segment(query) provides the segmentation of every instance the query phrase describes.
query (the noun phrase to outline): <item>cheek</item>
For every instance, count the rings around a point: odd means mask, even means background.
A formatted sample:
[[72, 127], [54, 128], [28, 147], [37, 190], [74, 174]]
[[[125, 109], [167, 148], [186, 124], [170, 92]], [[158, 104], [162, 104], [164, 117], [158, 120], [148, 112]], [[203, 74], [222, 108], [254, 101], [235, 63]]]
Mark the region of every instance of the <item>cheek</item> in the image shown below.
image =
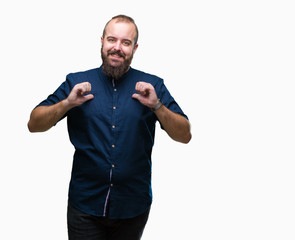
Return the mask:
[[103, 52], [106, 53], [110, 50], [112, 49], [112, 45], [108, 44], [104, 44], [102, 48]]
[[132, 48], [123, 48], [122, 50], [127, 57], [130, 57], [132, 54]]

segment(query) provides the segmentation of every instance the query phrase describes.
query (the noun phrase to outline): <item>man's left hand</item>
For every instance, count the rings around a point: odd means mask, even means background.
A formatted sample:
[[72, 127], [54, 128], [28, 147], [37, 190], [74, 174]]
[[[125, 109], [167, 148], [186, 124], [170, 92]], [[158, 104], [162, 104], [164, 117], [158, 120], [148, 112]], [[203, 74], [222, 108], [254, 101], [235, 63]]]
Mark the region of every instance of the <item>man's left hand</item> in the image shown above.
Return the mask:
[[132, 98], [136, 99], [142, 103], [144, 105], [150, 108], [152, 108], [157, 104], [158, 100], [158, 98], [154, 88], [150, 83], [142, 82], [137, 82], [135, 86], [135, 90], [139, 93], [134, 93], [132, 96]]

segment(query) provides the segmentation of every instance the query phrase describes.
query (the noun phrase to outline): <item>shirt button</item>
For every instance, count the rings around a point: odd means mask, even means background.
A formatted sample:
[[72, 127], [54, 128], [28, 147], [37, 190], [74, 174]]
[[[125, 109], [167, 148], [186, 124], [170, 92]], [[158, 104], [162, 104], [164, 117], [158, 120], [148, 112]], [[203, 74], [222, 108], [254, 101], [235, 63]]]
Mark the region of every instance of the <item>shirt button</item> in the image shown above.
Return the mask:
[[115, 126], [115, 125], [113, 125], [112, 127], [114, 130]]
[[113, 184], [110, 184], [111, 187], [113, 187]]
[[115, 145], [112, 145], [112, 148], [115, 148]]
[[115, 110], [116, 108], [114, 105], [113, 109]]
[[112, 164], [112, 168], [116, 167], [114, 166], [116, 165]]
[[114, 91], [116, 92], [117, 90], [115, 87]]

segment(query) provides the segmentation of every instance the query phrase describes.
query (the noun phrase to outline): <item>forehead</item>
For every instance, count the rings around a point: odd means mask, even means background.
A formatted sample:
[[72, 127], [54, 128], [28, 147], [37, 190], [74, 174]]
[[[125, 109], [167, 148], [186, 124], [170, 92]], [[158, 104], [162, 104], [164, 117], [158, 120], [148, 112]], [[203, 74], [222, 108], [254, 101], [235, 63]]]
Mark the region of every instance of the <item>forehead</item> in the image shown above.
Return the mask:
[[125, 22], [118, 22], [115, 20], [111, 20], [106, 27], [105, 32], [105, 37], [109, 37], [110, 36], [122, 39], [128, 39], [133, 41], [135, 39], [136, 31], [135, 27], [133, 23]]

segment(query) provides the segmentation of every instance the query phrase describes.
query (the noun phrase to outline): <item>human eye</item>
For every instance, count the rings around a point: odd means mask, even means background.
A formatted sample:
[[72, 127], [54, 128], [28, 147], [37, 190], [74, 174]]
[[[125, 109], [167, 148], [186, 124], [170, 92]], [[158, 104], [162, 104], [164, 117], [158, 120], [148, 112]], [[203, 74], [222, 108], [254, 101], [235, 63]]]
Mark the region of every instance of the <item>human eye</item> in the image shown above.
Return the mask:
[[131, 45], [131, 41], [127, 40], [125, 40], [121, 43], [125, 46], [130, 46]]
[[107, 42], [114, 43], [115, 42], [115, 38], [110, 37], [106, 39], [109, 41]]

